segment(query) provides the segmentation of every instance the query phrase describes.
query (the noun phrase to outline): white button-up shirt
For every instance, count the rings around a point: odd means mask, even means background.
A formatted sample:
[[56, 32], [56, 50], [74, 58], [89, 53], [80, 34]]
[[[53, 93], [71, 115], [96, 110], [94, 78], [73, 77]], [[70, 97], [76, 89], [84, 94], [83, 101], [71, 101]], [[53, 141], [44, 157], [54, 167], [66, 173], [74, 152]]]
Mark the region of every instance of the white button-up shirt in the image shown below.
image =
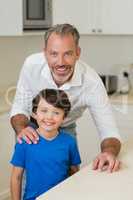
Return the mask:
[[58, 88], [53, 79], [46, 60], [43, 53], [37, 53], [39, 54], [34, 54], [28, 57], [25, 62], [21, 71], [19, 79], [17, 86], [17, 90], [11, 112], [11, 116], [18, 114], [25, 114], [28, 118], [31, 114], [32, 106], [32, 99], [37, 95], [40, 90], [47, 88], [61, 89], [65, 91], [68, 95], [71, 102], [71, 110], [67, 118], [66, 117], [62, 126], [66, 127], [66, 126], [71, 124], [76, 121], [80, 117], [81, 117], [86, 108], [88, 108], [93, 118], [100, 135], [101, 139], [102, 140], [109, 137], [113, 137], [120, 138], [112, 113], [111, 107], [109, 101], [106, 91], [101, 80], [95, 71], [85, 63], [80, 60], [76, 62], [74, 74], [71, 80], [63, 85], [59, 88]]

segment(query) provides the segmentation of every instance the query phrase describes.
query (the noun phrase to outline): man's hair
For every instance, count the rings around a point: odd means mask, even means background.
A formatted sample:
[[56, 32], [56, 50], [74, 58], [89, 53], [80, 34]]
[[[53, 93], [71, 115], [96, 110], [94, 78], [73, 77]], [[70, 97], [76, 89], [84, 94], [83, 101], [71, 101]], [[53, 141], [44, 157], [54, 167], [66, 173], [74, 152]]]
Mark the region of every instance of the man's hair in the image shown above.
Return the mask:
[[50, 28], [45, 32], [44, 39], [45, 43], [45, 47], [47, 47], [47, 43], [49, 38], [52, 33], [55, 33], [61, 36], [63, 36], [71, 34], [73, 36], [75, 43], [76, 47], [77, 45], [78, 47], [79, 41], [80, 36], [78, 31], [73, 25], [69, 24], [58, 24]]
[[38, 95], [33, 99], [32, 104], [32, 112], [35, 113], [36, 113], [38, 105], [41, 99], [41, 98], [45, 100], [48, 103], [57, 108], [59, 108], [63, 110], [64, 110], [64, 116], [65, 118], [68, 114], [71, 108], [71, 104], [66, 93], [62, 90], [49, 89], [45, 89], [41, 91], [40, 91]]

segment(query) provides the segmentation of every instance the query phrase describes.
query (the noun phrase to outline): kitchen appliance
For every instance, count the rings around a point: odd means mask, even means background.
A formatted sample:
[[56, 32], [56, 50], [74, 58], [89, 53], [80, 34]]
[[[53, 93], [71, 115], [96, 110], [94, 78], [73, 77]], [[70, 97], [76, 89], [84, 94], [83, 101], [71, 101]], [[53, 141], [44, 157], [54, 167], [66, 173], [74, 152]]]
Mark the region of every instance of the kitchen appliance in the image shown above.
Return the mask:
[[52, 0], [23, 0], [23, 29], [26, 30], [41, 30], [48, 29], [52, 24]]
[[108, 94], [112, 94], [116, 92], [117, 92], [118, 84], [118, 79], [117, 75], [100, 75], [102, 74], [99, 75], [102, 80], [103, 83], [106, 89]]
[[130, 83], [129, 74], [127, 71], [128, 70], [124, 70], [119, 74], [118, 79], [118, 92], [123, 93], [121, 94], [125, 94], [129, 93], [131, 87]]
[[122, 68], [121, 69], [118, 76], [118, 92], [123, 93], [121, 94], [126, 94], [130, 92], [132, 90], [133, 86], [133, 66], [132, 64], [130, 65], [125, 66]]

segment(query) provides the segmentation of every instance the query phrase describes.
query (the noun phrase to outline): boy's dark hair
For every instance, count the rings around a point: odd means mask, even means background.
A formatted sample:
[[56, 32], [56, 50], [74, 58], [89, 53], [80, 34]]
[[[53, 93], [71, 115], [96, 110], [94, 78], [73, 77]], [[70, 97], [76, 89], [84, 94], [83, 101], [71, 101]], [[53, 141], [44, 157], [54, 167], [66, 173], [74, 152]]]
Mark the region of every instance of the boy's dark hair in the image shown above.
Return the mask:
[[53, 106], [61, 109], [64, 110], [64, 116], [65, 118], [68, 114], [71, 108], [71, 104], [66, 93], [62, 90], [50, 89], [45, 89], [41, 91], [40, 91], [38, 95], [33, 99], [32, 104], [32, 112], [35, 113], [36, 113], [37, 109], [39, 103], [41, 98], [45, 100], [45, 101]]

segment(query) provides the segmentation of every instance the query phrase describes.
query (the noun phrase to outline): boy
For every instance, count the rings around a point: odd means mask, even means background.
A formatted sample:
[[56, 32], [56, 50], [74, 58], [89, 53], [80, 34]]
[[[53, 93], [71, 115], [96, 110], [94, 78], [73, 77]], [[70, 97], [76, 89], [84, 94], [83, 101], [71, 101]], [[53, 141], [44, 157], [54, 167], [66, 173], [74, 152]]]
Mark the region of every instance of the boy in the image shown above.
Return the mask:
[[37, 121], [38, 127], [36, 130], [39, 135], [39, 140], [38, 144], [34, 145], [34, 144], [29, 145], [24, 140], [22, 144], [17, 143], [15, 147], [15, 151], [13, 156], [11, 162], [13, 166], [11, 178], [11, 190], [12, 200], [21, 200], [21, 188], [23, 171], [25, 170], [26, 174], [26, 186], [24, 195], [23, 200], [34, 200], [40, 195], [59, 183], [64, 180], [70, 175], [76, 173], [79, 169], [78, 165], [81, 164], [80, 157], [75, 139], [64, 131], [59, 128], [62, 123], [64, 119], [68, 114], [70, 110], [71, 105], [67, 96], [65, 92], [61, 90], [49, 89], [45, 89], [40, 92], [32, 101], [32, 110], [34, 119]]

